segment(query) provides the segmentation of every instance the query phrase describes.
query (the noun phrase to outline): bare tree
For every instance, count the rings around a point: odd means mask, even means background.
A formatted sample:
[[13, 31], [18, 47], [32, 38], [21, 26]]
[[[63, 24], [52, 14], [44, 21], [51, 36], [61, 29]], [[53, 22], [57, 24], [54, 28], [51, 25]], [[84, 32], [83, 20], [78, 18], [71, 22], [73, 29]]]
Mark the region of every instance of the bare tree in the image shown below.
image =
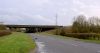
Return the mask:
[[74, 19], [73, 25], [72, 29], [73, 27], [73, 32], [81, 33], [85, 33], [83, 32], [87, 31], [83, 29], [86, 28], [87, 22], [86, 21], [86, 17], [84, 15], [80, 15], [78, 16]]
[[74, 33], [100, 33], [100, 19], [97, 17], [91, 17], [87, 20], [85, 16], [84, 15], [80, 15], [78, 16], [74, 19], [73, 26], [72, 28]]

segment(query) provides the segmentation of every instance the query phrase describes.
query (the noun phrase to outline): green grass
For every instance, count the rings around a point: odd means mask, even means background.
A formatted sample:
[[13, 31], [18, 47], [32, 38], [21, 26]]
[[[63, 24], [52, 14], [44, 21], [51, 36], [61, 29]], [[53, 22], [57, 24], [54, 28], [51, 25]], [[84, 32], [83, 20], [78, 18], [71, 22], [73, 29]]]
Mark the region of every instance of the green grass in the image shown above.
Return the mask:
[[81, 39], [81, 41], [92, 43], [100, 44], [100, 40], [91, 40], [85, 39]]
[[15, 32], [10, 35], [2, 37], [0, 37], [0, 53], [29, 53], [30, 50], [35, 48], [35, 44], [33, 40], [32, 41], [31, 37], [24, 33]]

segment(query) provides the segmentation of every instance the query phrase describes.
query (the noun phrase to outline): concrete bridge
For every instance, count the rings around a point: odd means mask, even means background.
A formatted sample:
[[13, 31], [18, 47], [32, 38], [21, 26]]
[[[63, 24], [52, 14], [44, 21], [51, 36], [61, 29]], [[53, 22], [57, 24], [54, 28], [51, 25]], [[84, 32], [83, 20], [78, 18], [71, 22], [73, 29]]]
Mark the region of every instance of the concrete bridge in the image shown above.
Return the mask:
[[57, 28], [61, 28], [63, 26], [59, 26], [49, 25], [4, 25], [7, 27], [11, 30], [15, 29], [19, 29], [24, 28], [25, 30], [25, 32], [40, 32], [49, 30]]

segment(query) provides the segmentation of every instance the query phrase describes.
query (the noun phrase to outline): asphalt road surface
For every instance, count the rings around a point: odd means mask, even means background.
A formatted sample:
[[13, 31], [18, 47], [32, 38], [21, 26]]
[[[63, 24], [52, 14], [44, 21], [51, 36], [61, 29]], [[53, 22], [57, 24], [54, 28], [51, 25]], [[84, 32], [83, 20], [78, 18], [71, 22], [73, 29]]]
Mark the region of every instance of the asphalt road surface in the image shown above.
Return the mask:
[[58, 38], [54, 38], [56, 37], [42, 35], [36, 34], [30, 34], [33, 38], [34, 39], [35, 39], [37, 46], [37, 53], [100, 53], [100, 44], [96, 44], [83, 42], [79, 41], [71, 40], [65, 40]]

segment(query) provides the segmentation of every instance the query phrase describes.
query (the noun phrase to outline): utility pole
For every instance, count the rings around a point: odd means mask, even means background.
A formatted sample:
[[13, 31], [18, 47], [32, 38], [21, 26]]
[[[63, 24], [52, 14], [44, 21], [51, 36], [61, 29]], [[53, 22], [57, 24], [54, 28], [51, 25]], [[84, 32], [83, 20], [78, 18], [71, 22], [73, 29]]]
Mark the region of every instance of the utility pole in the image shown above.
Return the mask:
[[56, 28], [57, 26], [58, 22], [57, 24], [58, 19], [58, 15], [56, 13]]
[[55, 25], [56, 23], [56, 36], [58, 33], [58, 15], [56, 13], [56, 18], [55, 23], [56, 21]]

